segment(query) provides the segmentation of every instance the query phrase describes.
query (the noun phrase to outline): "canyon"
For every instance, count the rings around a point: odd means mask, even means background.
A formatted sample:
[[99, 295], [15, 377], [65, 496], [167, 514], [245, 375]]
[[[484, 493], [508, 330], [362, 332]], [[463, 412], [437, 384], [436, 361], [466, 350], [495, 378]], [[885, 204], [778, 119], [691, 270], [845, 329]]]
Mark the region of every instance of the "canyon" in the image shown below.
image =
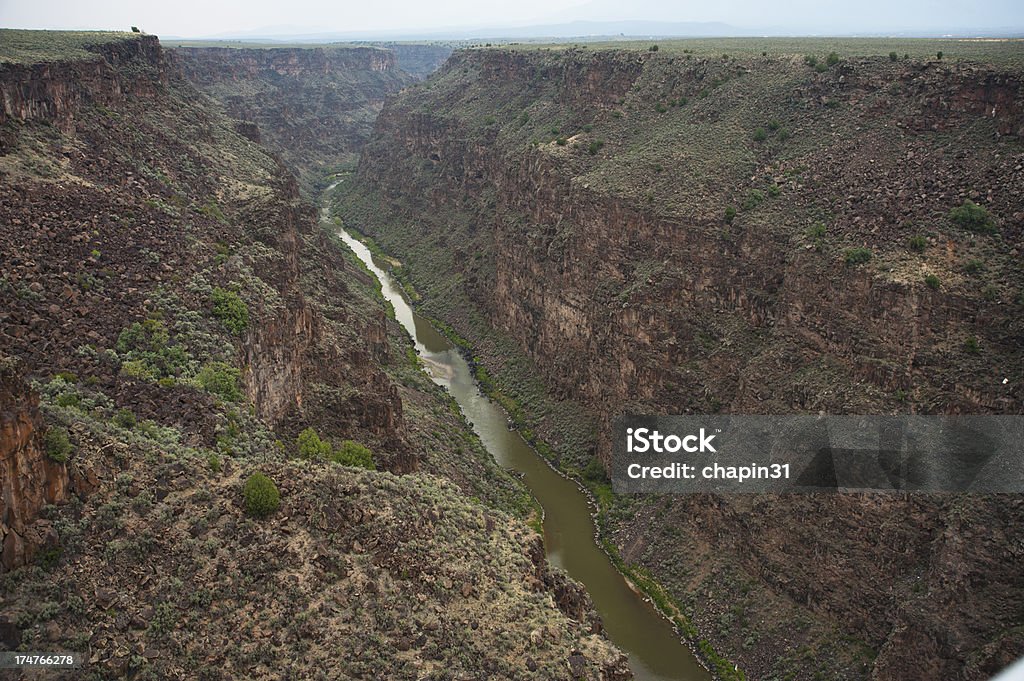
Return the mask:
[[[595, 503], [598, 541], [630, 583], [653, 601], [718, 679], [985, 679], [1024, 653], [1024, 503], [1015, 495], [614, 496], [607, 478], [611, 420], [622, 413], [1021, 413], [1024, 402], [1024, 278], [1020, 258], [1024, 213], [1024, 69], [1014, 44], [1001, 41], [747, 40], [473, 48], [404, 44], [265, 48], [174, 46], [147, 35], [2, 31], [0, 46], [0, 249], [4, 264], [0, 286], [0, 641], [8, 648], [88, 651], [90, 677], [170, 678], [379, 678], [546, 678], [629, 679], [631, 670], [583, 588], [545, 558], [540, 512], [523, 481], [494, 461], [450, 394], [433, 383], [376, 278], [337, 236], [340, 226], [361, 232], [419, 311], [460, 347], [477, 382], [508, 414], [509, 422], [556, 470], [585, 485]], [[372, 450], [373, 471], [310, 458], [301, 445], [310, 430], [339, 451], [352, 442]], [[262, 520], [247, 513], [242, 484], [256, 470], [276, 481], [282, 506]], [[328, 222], [313, 205], [330, 184]]]
[[[507, 47], [458, 51], [429, 79], [386, 103], [353, 177], [334, 196], [335, 215], [388, 252], [422, 313], [439, 321], [471, 354], [483, 382], [528, 438], [560, 468], [585, 480], [599, 502], [602, 535], [610, 552], [659, 599], [724, 678], [742, 671], [751, 678], [985, 679], [1024, 652], [1024, 583], [1018, 569], [1024, 508], [1016, 496], [816, 495], [746, 498], [707, 496], [630, 498], [611, 495], [601, 465], [608, 463], [610, 421], [620, 413], [1021, 413], [1024, 352], [1020, 250], [1024, 223], [1021, 68], [1011, 45], [944, 42], [942, 59], [923, 42], [895, 52], [883, 41], [732, 41], [729, 45], [699, 40], [649, 46]], [[960, 218], [980, 205], [977, 222]]]
[[[394, 678], [449, 678], [451, 674], [516, 678], [630, 678], [623, 656], [606, 639], [586, 592], [545, 560], [540, 538], [529, 524], [537, 512], [524, 486], [493, 461], [446, 394], [421, 372], [407, 335], [388, 314], [377, 284], [304, 195], [305, 185], [257, 138], [282, 139], [250, 120], [235, 120], [185, 78], [181, 61], [147, 34], [0, 31], [0, 175], [5, 191], [0, 198], [0, 461], [3, 584], [0, 593], [0, 632], [7, 649], [76, 651], [86, 656], [85, 678], [373, 678], [384, 668]], [[384, 100], [393, 80], [375, 80], [395, 58], [383, 50], [331, 53], [371, 84], [360, 102], [371, 108]], [[362, 448], [372, 454], [368, 469], [339, 464], [302, 448], [308, 431], [333, 453]], [[256, 507], [248, 489], [257, 471], [275, 487], [275, 511]], [[224, 70], [242, 73], [243, 61]]]

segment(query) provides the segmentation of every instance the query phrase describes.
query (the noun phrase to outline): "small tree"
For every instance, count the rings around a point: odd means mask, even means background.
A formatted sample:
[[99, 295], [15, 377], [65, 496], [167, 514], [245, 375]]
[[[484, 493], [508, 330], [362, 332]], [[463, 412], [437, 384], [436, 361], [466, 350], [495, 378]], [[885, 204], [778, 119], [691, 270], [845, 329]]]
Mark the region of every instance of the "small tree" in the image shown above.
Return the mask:
[[44, 437], [44, 448], [47, 456], [52, 460], [58, 463], [65, 463], [72, 451], [72, 447], [67, 429], [63, 427], [54, 427], [48, 429]]
[[278, 489], [272, 480], [261, 472], [255, 472], [246, 480], [243, 490], [245, 509], [249, 515], [258, 518], [263, 518], [278, 510], [280, 503], [280, 495]]
[[133, 412], [127, 408], [122, 408], [117, 412], [113, 418], [113, 422], [118, 426], [125, 429], [133, 429], [137, 424], [137, 419]]
[[243, 397], [238, 385], [240, 370], [225, 362], [215, 361], [204, 365], [197, 376], [197, 381], [204, 390], [219, 397], [228, 402], [237, 402]]
[[211, 298], [213, 313], [232, 334], [239, 335], [249, 326], [249, 311], [246, 304], [235, 291], [225, 289], [217, 287], [212, 290]]
[[349, 440], [344, 440], [338, 449], [334, 451], [330, 458], [336, 463], [347, 466], [363, 468], [371, 470], [375, 470], [375, 465], [371, 450], [362, 444]]
[[308, 427], [299, 434], [297, 441], [300, 457], [312, 460], [321, 460], [330, 458], [332, 454], [332, 448], [330, 444], [321, 440], [317, 432], [312, 427]]
[[889, 54], [889, 58], [891, 62], [896, 62], [898, 59], [898, 55], [895, 51], [891, 51]]
[[938, 60], [942, 60], [943, 58], [943, 53], [941, 50], [937, 52], [937, 58]]

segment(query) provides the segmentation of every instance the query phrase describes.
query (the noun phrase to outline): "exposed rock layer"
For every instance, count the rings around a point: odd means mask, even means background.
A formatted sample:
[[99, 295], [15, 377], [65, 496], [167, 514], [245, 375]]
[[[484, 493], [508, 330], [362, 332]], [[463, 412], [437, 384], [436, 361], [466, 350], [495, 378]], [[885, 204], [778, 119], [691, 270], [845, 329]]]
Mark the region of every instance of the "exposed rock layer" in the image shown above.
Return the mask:
[[0, 568], [8, 571], [31, 561], [41, 547], [56, 545], [56, 534], [48, 521], [38, 519], [39, 512], [44, 505], [65, 501], [70, 484], [65, 465], [47, 458], [43, 445], [43, 425], [38, 409], [38, 399], [15, 371], [10, 358], [0, 358], [0, 542]]

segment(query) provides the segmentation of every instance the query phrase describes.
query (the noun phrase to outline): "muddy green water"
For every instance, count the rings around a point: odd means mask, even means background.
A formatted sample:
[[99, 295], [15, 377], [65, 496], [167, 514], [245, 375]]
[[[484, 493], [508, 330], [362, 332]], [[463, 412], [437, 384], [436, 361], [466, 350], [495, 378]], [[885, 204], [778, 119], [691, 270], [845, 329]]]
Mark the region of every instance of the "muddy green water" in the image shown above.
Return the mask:
[[431, 378], [451, 392], [486, 447], [500, 465], [522, 474], [524, 481], [544, 509], [544, 536], [548, 558], [585, 586], [602, 618], [610, 639], [628, 655], [630, 666], [639, 681], [705, 681], [711, 677], [678, 638], [667, 620], [660, 616], [651, 605], [631, 589], [594, 540], [595, 530], [587, 497], [576, 484], [555, 472], [523, 439], [518, 432], [508, 430], [506, 413], [481, 393], [466, 360], [428, 321], [415, 313], [405, 299], [399, 286], [389, 273], [387, 264], [376, 259], [365, 245], [342, 230], [340, 236], [381, 282], [384, 297], [393, 305], [397, 319], [410, 334]]

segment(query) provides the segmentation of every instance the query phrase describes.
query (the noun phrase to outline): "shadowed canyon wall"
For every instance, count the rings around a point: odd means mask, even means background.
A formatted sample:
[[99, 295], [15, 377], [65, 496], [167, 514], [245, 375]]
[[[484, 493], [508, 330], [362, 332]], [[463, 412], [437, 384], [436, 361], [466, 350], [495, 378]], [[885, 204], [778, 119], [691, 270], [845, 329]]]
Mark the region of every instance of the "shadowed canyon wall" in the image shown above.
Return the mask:
[[[442, 320], [464, 339], [522, 428], [547, 443], [564, 469], [586, 473], [598, 491], [603, 485], [588, 462], [609, 459], [609, 420], [619, 413], [1021, 413], [1024, 339], [1020, 253], [1024, 216], [1024, 101], [1019, 64], [980, 54], [954, 64], [926, 58], [838, 56], [834, 61], [758, 50], [732, 56], [663, 47], [661, 51], [508, 48], [457, 52], [436, 75], [386, 104], [354, 177], [338, 191], [335, 212], [401, 262], [398, 274], [422, 295], [421, 310]], [[660, 581], [700, 634], [754, 678], [985, 678], [1024, 651], [1024, 584], [1017, 568], [1024, 507], [1017, 498], [895, 496], [616, 498], [604, 495], [603, 531], [623, 558]], [[983, 206], [988, 217], [970, 226], [951, 218], [967, 200]]]
[[312, 190], [329, 171], [354, 164], [360, 148], [372, 131], [373, 124], [386, 98], [414, 81], [414, 77], [401, 71], [394, 51], [372, 47], [346, 48], [325, 47], [252, 49], [207, 47], [197, 48], [181, 47], [170, 51], [173, 60], [196, 87], [220, 102], [229, 116], [256, 127], [244, 130], [275, 152], [297, 173], [304, 188]]

